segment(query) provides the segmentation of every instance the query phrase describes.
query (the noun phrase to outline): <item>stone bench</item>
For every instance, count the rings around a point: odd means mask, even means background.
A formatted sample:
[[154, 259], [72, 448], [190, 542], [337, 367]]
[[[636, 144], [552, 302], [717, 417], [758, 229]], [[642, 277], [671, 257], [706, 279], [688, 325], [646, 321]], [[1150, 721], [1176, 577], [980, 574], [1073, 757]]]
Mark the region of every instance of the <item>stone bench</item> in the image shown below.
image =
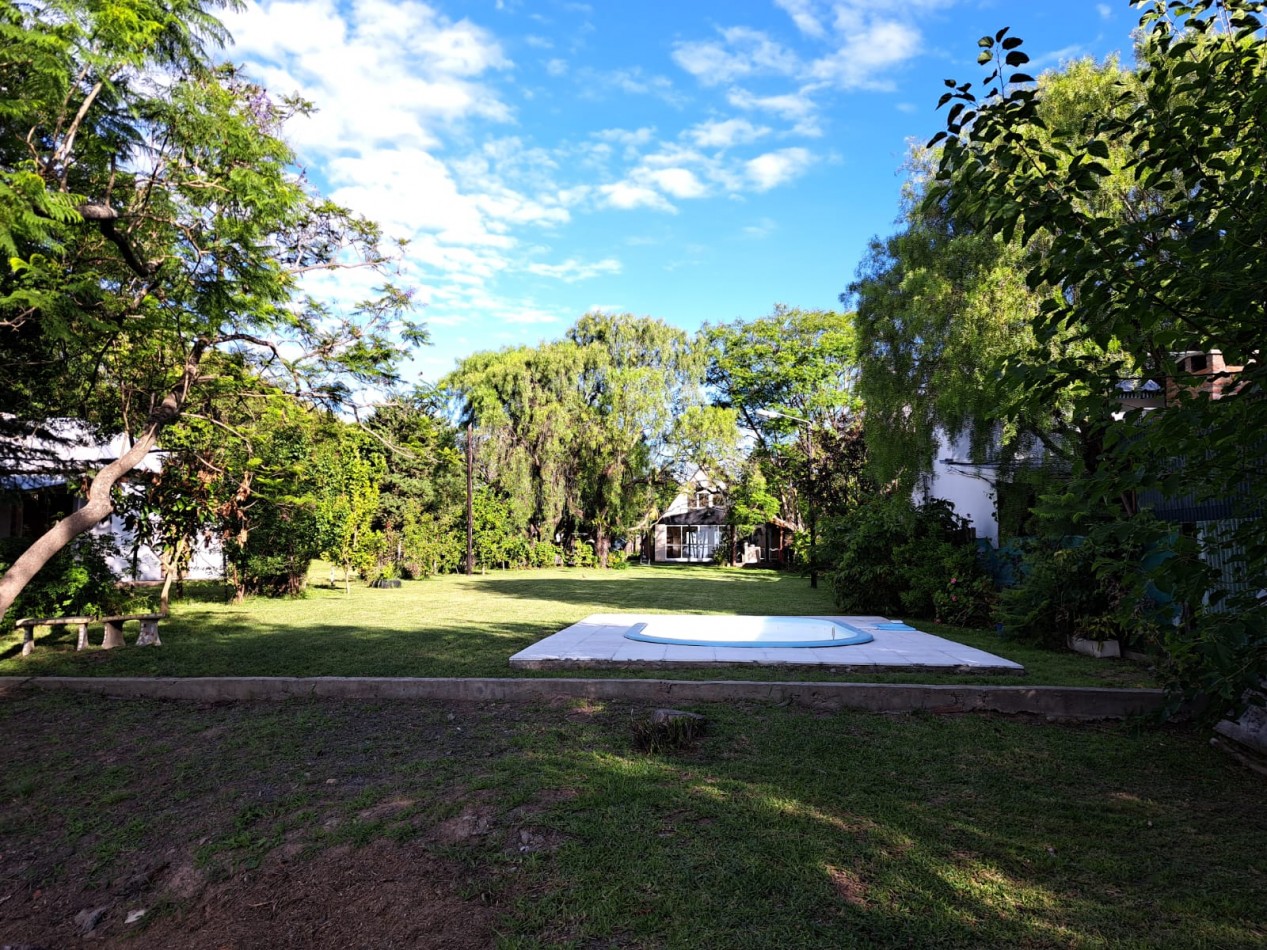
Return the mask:
[[104, 632], [101, 647], [107, 649], [124, 646], [123, 625], [129, 621], [140, 621], [140, 632], [135, 645], [161, 645], [158, 632], [158, 623], [168, 615], [159, 613], [119, 615], [98, 618], [77, 616], [53, 618], [22, 618], [15, 625], [23, 631], [22, 656], [28, 656], [33, 652], [35, 645], [35, 634], [37, 629], [48, 628], [50, 635], [55, 627], [78, 626], [77, 650], [82, 650], [89, 646], [88, 625], [98, 623], [104, 624]]

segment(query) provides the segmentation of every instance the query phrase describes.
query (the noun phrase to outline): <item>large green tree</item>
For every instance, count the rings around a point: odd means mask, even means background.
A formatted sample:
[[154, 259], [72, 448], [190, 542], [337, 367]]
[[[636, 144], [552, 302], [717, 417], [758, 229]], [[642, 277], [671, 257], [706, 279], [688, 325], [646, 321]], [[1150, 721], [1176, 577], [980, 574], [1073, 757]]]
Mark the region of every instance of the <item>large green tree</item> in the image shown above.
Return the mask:
[[[462, 402], [465, 419], [475, 425], [483, 475], [510, 508], [505, 516], [535, 543], [592, 535], [599, 561], [605, 565], [612, 540], [631, 529], [661, 502], [667, 487], [676, 485], [675, 468], [680, 455], [674, 437], [684, 434], [681, 419], [698, 420], [704, 364], [701, 350], [681, 331], [653, 318], [596, 313], [583, 316], [562, 340], [529, 347], [473, 354], [444, 382]], [[689, 426], [692, 436], [701, 436], [708, 427]]]
[[[762, 469], [770, 491], [781, 497], [783, 514], [809, 526], [812, 536], [827, 504], [847, 506], [857, 503], [857, 495], [849, 496], [849, 488], [861, 489], [860, 472], [852, 469], [857, 458], [849, 435], [861, 405], [856, 392], [857, 368], [854, 314], [831, 311], [810, 311], [779, 305], [766, 317], [705, 326], [701, 333], [709, 349], [707, 379], [717, 407], [734, 412], [741, 425], [756, 434], [753, 458]], [[816, 564], [810, 564], [811, 575], [816, 584]], [[840, 451], [847, 441], [852, 450]], [[839, 490], [824, 490], [831, 484]]]
[[[1075, 357], [1106, 374], [1123, 357], [1063, 329], [1040, 342], [1032, 329], [1044, 299], [1060, 290], [1044, 281], [1034, 285], [1026, 280], [1032, 256], [1044, 254], [1051, 247], [1051, 234], [1035, 232], [1028, 243], [968, 213], [966, 206], [929, 198], [930, 189], [939, 194], [938, 151], [916, 147], [909, 155], [898, 232], [885, 239], [875, 239], [843, 299], [857, 307], [859, 392], [867, 408], [866, 425], [872, 462], [882, 481], [896, 479], [908, 487], [917, 476], [930, 470], [941, 437], [965, 440], [977, 462], [989, 455], [1004, 464], [1039, 455], [1063, 470], [1075, 457], [1099, 450], [1094, 427], [1078, 411], [1074, 388], [1055, 392], [1051, 400], [1031, 401], [1000, 371], [1016, 363]], [[1084, 123], [1088, 115], [1106, 116], [1125, 111], [1122, 99], [1138, 93], [1132, 74], [1111, 60], [1101, 64], [1082, 59], [1041, 75], [1035, 86], [1036, 141], [1044, 145]], [[1143, 196], [1126, 168], [1131, 154], [1127, 141], [1105, 140], [1107, 176], [1097, 197], [1104, 214], [1125, 216]]]
[[[390, 382], [397, 349], [389, 331], [408, 306], [407, 295], [391, 287], [345, 316], [300, 293], [301, 275], [354, 262], [380, 268], [386, 263], [375, 227], [310, 193], [281, 134], [286, 119], [312, 107], [297, 99], [275, 99], [231, 68], [213, 64], [208, 50], [224, 38], [211, 1], [197, 0], [127, 0], [106, 4], [77, 0], [21, 4], [0, 0], [0, 244], [7, 261], [0, 273], [0, 360], [6, 367], [0, 410], [28, 424], [63, 415], [81, 418], [103, 433], [128, 432], [132, 448], [94, 475], [84, 506], [34, 542], [0, 579], [0, 614], [54, 552], [111, 513], [111, 488], [149, 452], [199, 389], [215, 380], [207, 355], [219, 350], [252, 367], [250, 377], [333, 408], [346, 401], [352, 384]], [[417, 343], [422, 329], [398, 323], [393, 329]]]
[[[1174, 556], [1154, 558], [1142, 576], [1187, 606], [1179, 625], [1167, 625], [1168, 667], [1183, 688], [1232, 701], [1267, 674], [1267, 604], [1261, 595], [1267, 573], [1267, 524], [1262, 517], [1265, 407], [1261, 351], [1267, 308], [1263, 261], [1267, 255], [1267, 45], [1263, 30], [1264, 4], [1253, 0], [1196, 0], [1186, 3], [1143, 3], [1136, 75], [1118, 88], [1120, 109], [1083, 112], [1082, 121], [1053, 128], [1043, 119], [1040, 92], [1021, 69], [1027, 60], [1020, 41], [1003, 30], [981, 39], [981, 59], [990, 70], [983, 95], [951, 82], [941, 167], [929, 200], [1025, 246], [1028, 286], [1050, 287], [1030, 325], [1040, 347], [1065, 338], [1071, 345], [1042, 359], [1016, 361], [1010, 378], [1022, 401], [1044, 406], [1072, 391], [1079, 415], [1096, 428], [1100, 452], [1074, 470], [1075, 482], [1062, 500], [1066, 511], [1092, 529], [1123, 539], [1151, 530], [1154, 544], [1166, 543]], [[1149, 492], [1172, 501], [1230, 500], [1241, 517], [1191, 539], [1167, 538], [1166, 526], [1120, 516]], [[1115, 422], [1117, 378], [1142, 374], [1167, 379], [1172, 398], [1164, 412], [1132, 412]], [[1217, 351], [1240, 372], [1215, 386], [1176, 367], [1175, 353]], [[1113, 143], [1124, 143], [1130, 153], [1119, 175], [1113, 167]], [[1084, 346], [1114, 355], [1109, 366], [1082, 358]], [[1126, 208], [1115, 198], [1123, 175], [1129, 182]]]

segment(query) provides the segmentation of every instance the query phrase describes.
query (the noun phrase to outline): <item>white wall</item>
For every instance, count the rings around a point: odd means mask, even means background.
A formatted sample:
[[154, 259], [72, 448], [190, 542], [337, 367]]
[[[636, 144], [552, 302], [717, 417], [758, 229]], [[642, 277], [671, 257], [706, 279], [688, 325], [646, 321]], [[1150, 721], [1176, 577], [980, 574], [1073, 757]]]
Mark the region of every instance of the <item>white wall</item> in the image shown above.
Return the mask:
[[971, 464], [967, 434], [953, 441], [940, 428], [937, 432], [938, 448], [931, 473], [916, 488], [913, 499], [918, 503], [934, 498], [948, 501], [960, 516], [971, 520], [977, 537], [987, 539], [996, 547], [998, 542], [997, 495], [995, 490], [997, 468]]

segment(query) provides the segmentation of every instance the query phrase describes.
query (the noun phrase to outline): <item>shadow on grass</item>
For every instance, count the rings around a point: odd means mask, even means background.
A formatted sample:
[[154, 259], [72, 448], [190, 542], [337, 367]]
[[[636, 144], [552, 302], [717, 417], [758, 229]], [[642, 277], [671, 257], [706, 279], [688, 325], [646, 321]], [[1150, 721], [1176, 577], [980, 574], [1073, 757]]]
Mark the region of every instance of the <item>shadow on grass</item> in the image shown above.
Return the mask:
[[592, 753], [539, 739], [530, 774], [509, 762], [501, 779], [509, 789], [536, 778], [544, 799], [572, 790], [550, 814], [550, 824], [572, 841], [551, 862], [547, 887], [519, 906], [519, 929], [548, 945], [621, 937], [633, 945], [793, 947], [908, 946], [1259, 946], [1267, 919], [1267, 880], [1257, 875], [1249, 890], [1237, 885], [1244, 868], [1261, 862], [1239, 822], [1267, 834], [1251, 780], [1203, 748], [1199, 735], [1152, 732], [1128, 736], [1124, 727], [1056, 727], [990, 718], [835, 716], [700, 707], [716, 721], [699, 752], [676, 757], [640, 756], [609, 741]]
[[810, 589], [805, 578], [770, 570], [747, 570], [689, 566], [660, 565], [616, 571], [578, 570], [575, 577], [560, 578], [557, 574], [538, 576], [521, 572], [475, 576], [471, 580], [475, 588], [488, 595], [580, 605], [613, 612], [651, 611], [655, 612], [765, 614], [775, 611], [793, 615], [818, 614], [835, 611], [827, 591]]
[[432, 626], [422, 630], [378, 625], [373, 627], [327, 624], [317, 627], [289, 624], [263, 626], [254, 619], [235, 619], [214, 612], [201, 617], [197, 610], [183, 612], [180, 619], [163, 626], [161, 648], [126, 647], [105, 652], [98, 648], [76, 653], [74, 638], [59, 637], [41, 641], [34, 655], [10, 663], [2, 672], [11, 675], [124, 676], [307, 676], [462, 677], [508, 675], [508, 656], [541, 638], [543, 632], [534, 623], [500, 623], [475, 635], [468, 626]]

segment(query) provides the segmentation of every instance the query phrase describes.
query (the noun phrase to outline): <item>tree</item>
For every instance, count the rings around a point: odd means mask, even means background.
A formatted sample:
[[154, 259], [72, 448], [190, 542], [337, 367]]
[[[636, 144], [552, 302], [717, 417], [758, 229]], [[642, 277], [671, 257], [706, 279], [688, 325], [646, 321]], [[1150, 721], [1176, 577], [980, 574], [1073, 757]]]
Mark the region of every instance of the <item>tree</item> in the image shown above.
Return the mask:
[[345, 591], [349, 588], [350, 571], [354, 568], [361, 573], [367, 573], [375, 560], [375, 541], [372, 522], [379, 503], [379, 483], [385, 468], [384, 459], [361, 429], [335, 422], [332, 431], [317, 446], [310, 460], [310, 483], [320, 557], [343, 567]]
[[704, 374], [704, 355], [683, 332], [653, 318], [595, 313], [586, 315], [569, 331], [568, 338], [583, 351], [580, 387], [584, 409], [579, 434], [579, 456], [587, 520], [595, 532], [595, 550], [601, 566], [606, 567], [612, 536], [631, 528], [656, 504], [664, 482], [663, 472], [671, 454], [669, 443], [676, 419], [701, 400], [699, 384]]
[[[1122, 357], [1064, 330], [1039, 343], [1032, 327], [1044, 299], [1058, 290], [1046, 283], [1031, 287], [1026, 280], [1029, 256], [1046, 252], [1051, 236], [1038, 231], [1027, 245], [967, 213], [966, 207], [928, 197], [938, 185], [938, 151], [913, 146], [908, 160], [898, 232], [884, 240], [876, 239], [842, 299], [857, 307], [859, 393], [867, 408], [866, 423], [873, 466], [882, 482], [896, 479], [909, 488], [917, 476], [931, 470], [940, 431], [952, 440], [966, 434], [972, 457], [1009, 464], [1040, 449], [1049, 462], [1062, 467], [1095, 449], [1094, 428], [1076, 411], [1075, 390], [1057, 391], [1050, 400], [1030, 401], [998, 370], [1011, 364], [1073, 357], [1107, 375]], [[1123, 92], [1135, 89], [1133, 77], [1112, 59], [1101, 65], [1086, 59], [1043, 74], [1036, 84], [1036, 140], [1044, 142], [1082, 124], [1087, 116], [1120, 113]], [[1099, 197], [1105, 213], [1125, 215], [1138, 193], [1124, 169], [1130, 154], [1124, 140], [1105, 141], [1110, 174]]]
[[581, 406], [578, 382], [581, 371], [581, 354], [573, 343], [564, 341], [478, 354], [467, 357], [442, 385], [458, 393], [465, 403], [466, 420], [480, 425], [480, 455], [488, 476], [517, 507], [516, 519], [534, 542], [553, 540], [564, 519], [580, 516], [581, 502], [577, 496], [575, 443]]
[[[1008, 238], [1018, 234], [1026, 247], [1029, 287], [1053, 286], [1031, 323], [1040, 346], [1067, 334], [1073, 342], [1116, 354], [1121, 375], [1140, 371], [1173, 381], [1174, 401], [1162, 412], [1133, 412], [1114, 424], [1116, 375], [1082, 359], [1076, 347], [1047, 360], [1016, 362], [1011, 379], [1024, 401], [1049, 405], [1061, 391], [1073, 391], [1080, 416], [1093, 422], [1101, 452], [1074, 469], [1075, 482], [1061, 502], [1071, 518], [1125, 541], [1151, 531], [1154, 549], [1170, 548], [1139, 576], [1184, 604], [1188, 614], [1166, 639], [1169, 669], [1180, 689], [1234, 703], [1267, 673], [1267, 605], [1261, 593], [1267, 570], [1267, 528], [1258, 499], [1264, 498], [1262, 432], [1267, 428], [1261, 343], [1267, 305], [1262, 264], [1267, 247], [1267, 46], [1263, 34], [1263, 3], [1250, 0], [1197, 0], [1186, 4], [1145, 3], [1137, 49], [1137, 87], [1121, 86], [1118, 110], [1086, 114], [1083, 121], [1056, 130], [1045, 127], [1031, 77], [1015, 70], [1028, 61], [1020, 41], [1003, 30], [981, 39], [981, 60], [991, 68], [983, 98], [951, 80], [942, 104], [950, 103], [938, 182], [928, 197]], [[1237, 499], [1244, 518], [1202, 538], [1174, 538], [1165, 524], [1121, 517], [1148, 490], [1169, 499]], [[1173, 353], [1216, 350], [1242, 370], [1216, 389], [1175, 368]], [[1127, 213], [1109, 199], [1111, 141], [1131, 150], [1123, 169], [1132, 184]], [[1208, 561], [1229, 553], [1232, 567], [1217, 573]]]
[[[717, 406], [736, 412], [743, 425], [757, 435], [754, 453], [773, 492], [781, 496], [783, 512], [809, 527], [813, 539], [825, 496], [820, 489], [827, 469], [833, 465], [832, 432], [850, 427], [849, 416], [861, 408], [854, 390], [856, 378], [856, 343], [853, 315], [830, 311], [806, 311], [777, 304], [769, 317], [704, 327], [702, 334], [709, 348], [707, 381], [714, 391]], [[817, 583], [817, 564], [810, 561], [811, 582]]]
[[378, 508], [374, 516], [374, 529], [382, 534], [378, 568], [382, 571], [402, 570], [415, 577], [456, 566], [453, 535], [463, 518], [464, 462], [457, 447], [457, 430], [446, 420], [440, 392], [419, 390], [375, 407], [364, 428], [381, 446], [386, 467], [380, 483]]
[[224, 31], [203, 0], [131, 0], [105, 5], [79, 0], [18, 5], [5, 0], [0, 9], [0, 241], [9, 263], [0, 274], [0, 360], [12, 371], [0, 397], [0, 410], [31, 424], [62, 415], [82, 418], [104, 433], [129, 432], [132, 448], [93, 477], [84, 506], [34, 542], [0, 578], [0, 613], [53, 554], [112, 512], [112, 487], [148, 453], [198, 390], [217, 381], [206, 360], [218, 350], [252, 370], [244, 375], [331, 408], [346, 403], [352, 384], [390, 383], [399, 351], [390, 333], [394, 326], [408, 342], [422, 342], [422, 329], [399, 319], [409, 306], [408, 294], [389, 286], [345, 317], [299, 292], [302, 274], [357, 263], [380, 268], [386, 264], [377, 228], [311, 193], [292, 167], [293, 155], [280, 136], [285, 120], [312, 107], [298, 98], [275, 100], [230, 67], [214, 67], [205, 48], [222, 40]]
[[605, 567], [612, 539], [637, 524], [659, 501], [671, 479], [669, 470], [678, 453], [672, 442], [682, 420], [701, 404], [702, 355], [684, 333], [652, 318], [591, 313], [581, 318], [562, 341], [469, 356], [444, 383], [463, 402], [465, 419], [478, 424], [481, 464], [489, 483], [508, 507], [504, 515], [535, 543], [552, 543], [560, 534], [568, 544], [584, 532], [593, 532], [598, 561]]
[[705, 382], [716, 392], [716, 404], [737, 411], [741, 424], [761, 437], [769, 430], [778, 431], [786, 427], [757, 415], [757, 409], [781, 409], [801, 417], [827, 418], [860, 408], [854, 390], [857, 372], [853, 315], [830, 311], [806, 311], [776, 303], [771, 316], [716, 325], [706, 324], [701, 332], [710, 352]]

